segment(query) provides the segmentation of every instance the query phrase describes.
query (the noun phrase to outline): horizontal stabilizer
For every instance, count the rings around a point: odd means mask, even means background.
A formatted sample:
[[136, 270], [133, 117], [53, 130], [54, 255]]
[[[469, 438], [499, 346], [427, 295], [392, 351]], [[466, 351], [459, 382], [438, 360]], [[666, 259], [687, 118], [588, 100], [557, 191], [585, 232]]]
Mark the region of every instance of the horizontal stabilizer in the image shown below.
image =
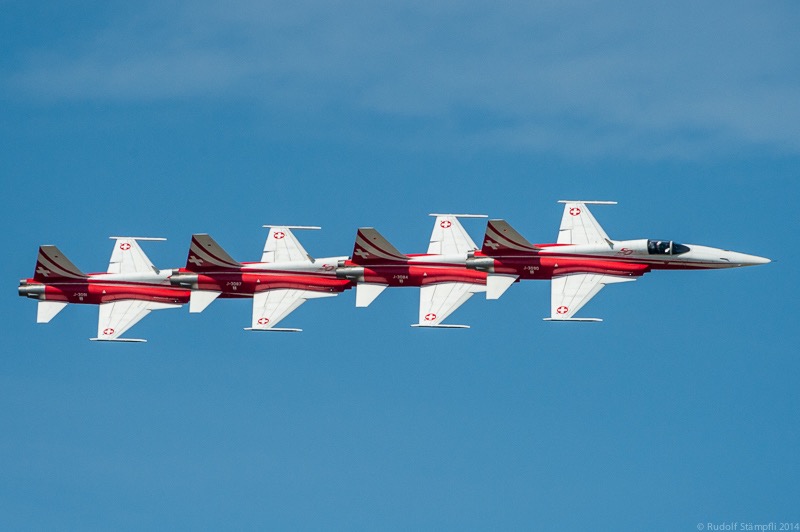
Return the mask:
[[211, 237], [207, 234], [192, 234], [191, 243], [186, 265], [186, 269], [193, 271], [224, 270], [237, 269], [241, 268], [242, 264], [235, 260]]
[[481, 252], [488, 256], [498, 256], [528, 254], [532, 253], [541, 249], [531, 243], [520, 234], [504, 220], [497, 219], [488, 221]]
[[52, 282], [58, 280], [64, 280], [85, 279], [88, 277], [72, 263], [56, 246], [50, 245], [39, 246], [39, 250], [33, 279], [42, 282]]
[[222, 294], [218, 291], [202, 290], [192, 290], [190, 295], [189, 308], [189, 313], [200, 313], [218, 297]]
[[356, 307], [367, 307], [389, 286], [385, 284], [369, 283], [357, 283], [356, 290]]
[[39, 300], [37, 307], [37, 323], [48, 323], [56, 315], [67, 306], [68, 303], [59, 301], [55, 301]]
[[504, 292], [519, 278], [517, 275], [497, 274], [487, 274], [486, 297], [487, 300], [494, 300], [499, 299]]
[[367, 264], [377, 262], [405, 262], [410, 258], [399, 251], [391, 244], [374, 228], [358, 228], [356, 240], [352, 257], [352, 261], [357, 264]]

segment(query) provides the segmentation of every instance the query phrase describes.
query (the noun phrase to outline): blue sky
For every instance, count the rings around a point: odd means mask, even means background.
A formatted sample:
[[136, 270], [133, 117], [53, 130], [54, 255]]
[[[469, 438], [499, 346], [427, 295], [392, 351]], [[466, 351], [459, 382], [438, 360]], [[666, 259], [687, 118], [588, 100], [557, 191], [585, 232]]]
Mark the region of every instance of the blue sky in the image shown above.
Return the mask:
[[[567, 3], [359, 2], [274, 4], [266, 2], [86, 2], [64, 4], [3, 3], [0, 18], [0, 126], [4, 260], [0, 368], [0, 526], [7, 529], [395, 529], [696, 530], [696, 523], [800, 521], [798, 291], [795, 276], [800, 155], [800, 42], [797, 3]], [[608, 287], [581, 312], [606, 319], [600, 324], [547, 324], [549, 284], [518, 283], [497, 302], [474, 297], [448, 321], [473, 325], [468, 331], [425, 331], [407, 327], [417, 318], [417, 289], [387, 290], [368, 309], [355, 309], [353, 293], [306, 304], [284, 323], [305, 328], [299, 335], [248, 334], [249, 302], [218, 301], [198, 316], [184, 309], [151, 314], [133, 330], [147, 345], [93, 344], [97, 308], [71, 306], [45, 326], [35, 324], [35, 304], [15, 296], [16, 280], [32, 274], [38, 244], [56, 244], [84, 271], [104, 271], [112, 248], [108, 235], [162, 236], [144, 249], [160, 268], [183, 265], [191, 232], [209, 232], [238, 260], [258, 260], [268, 224], [321, 225], [324, 230], [300, 234], [309, 253], [319, 256], [350, 254], [357, 226], [375, 226], [404, 253], [425, 251], [434, 212], [470, 212], [505, 218], [533, 243], [554, 241], [564, 198], [618, 200], [592, 210], [612, 238], [667, 238], [772, 257], [770, 266], [718, 272], [655, 272], [634, 283]], [[467, 219], [466, 228], [479, 241], [483, 224]]]

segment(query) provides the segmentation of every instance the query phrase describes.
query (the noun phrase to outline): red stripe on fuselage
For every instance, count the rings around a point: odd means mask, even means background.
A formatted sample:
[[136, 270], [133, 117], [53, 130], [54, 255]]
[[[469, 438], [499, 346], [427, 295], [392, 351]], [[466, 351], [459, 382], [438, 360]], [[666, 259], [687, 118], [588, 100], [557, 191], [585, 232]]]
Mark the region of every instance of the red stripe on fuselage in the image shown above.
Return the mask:
[[303, 273], [249, 272], [223, 272], [217, 273], [209, 272], [198, 274], [197, 289], [222, 292], [220, 297], [231, 298], [245, 298], [252, 297], [257, 292], [273, 289], [292, 289], [321, 292], [340, 293], [352, 287], [351, 281], [344, 279], [339, 279], [330, 274]]
[[365, 267], [363, 276], [365, 282], [372, 283], [388, 284], [390, 286], [413, 286], [417, 287], [425, 285], [446, 282], [458, 282], [485, 285], [486, 281], [486, 273], [468, 269], [462, 267], [433, 266], [426, 264], [424, 265], [378, 265]]
[[29, 285], [44, 284], [45, 288], [45, 294], [44, 299], [50, 301], [61, 301], [76, 304], [98, 304], [130, 299], [177, 304], [186, 304], [189, 300], [189, 290], [169, 285], [160, 285], [114, 281], [93, 281], [89, 279], [85, 281], [68, 281], [52, 283], [39, 283], [33, 279], [28, 279]]

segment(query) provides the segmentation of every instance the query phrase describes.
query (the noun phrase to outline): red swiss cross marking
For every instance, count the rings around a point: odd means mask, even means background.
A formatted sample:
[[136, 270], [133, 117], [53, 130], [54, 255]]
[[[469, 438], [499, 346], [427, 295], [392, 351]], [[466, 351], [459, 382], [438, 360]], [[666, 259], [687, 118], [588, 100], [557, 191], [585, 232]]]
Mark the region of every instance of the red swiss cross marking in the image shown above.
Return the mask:
[[131, 248], [131, 244], [126, 242], [122, 243], [121, 243], [119, 247], [121, 250], [126, 251], [130, 249]]
[[559, 306], [556, 310], [557, 313], [562, 315], [567, 313], [569, 311], [568, 307], [561, 305], [563, 306]]
[[570, 215], [575, 216], [576, 216], [580, 215], [581, 211], [581, 209], [576, 207], [574, 207], [569, 210]]
[[112, 328], [105, 328], [103, 331], [103, 335], [110, 335], [114, 334], [115, 330]]
[[448, 220], [444, 220], [440, 222], [440, 227], [445, 228], [449, 228], [452, 226], [452, 222]]
[[278, 231], [274, 233], [274, 238], [277, 239], [282, 239], [285, 237], [285, 233], [280, 231]]
[[429, 313], [425, 315], [424, 319], [427, 321], [435, 321], [437, 317], [438, 316], [434, 313]]
[[260, 325], [264, 325], [268, 324], [270, 320], [268, 318], [264, 317], [257, 319], [257, 323]]

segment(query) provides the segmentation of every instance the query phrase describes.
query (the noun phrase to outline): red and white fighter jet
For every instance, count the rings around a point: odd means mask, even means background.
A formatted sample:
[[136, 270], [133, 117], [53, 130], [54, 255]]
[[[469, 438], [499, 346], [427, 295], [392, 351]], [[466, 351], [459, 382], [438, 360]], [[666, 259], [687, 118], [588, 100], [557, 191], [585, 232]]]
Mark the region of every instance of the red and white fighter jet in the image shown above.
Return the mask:
[[185, 268], [172, 275], [171, 281], [174, 285], [191, 289], [190, 312], [199, 313], [217, 298], [253, 298], [251, 327], [244, 330], [261, 331], [300, 332], [295, 328], [276, 328], [278, 323], [308, 299], [336, 296], [351, 286], [349, 281], [337, 278], [335, 274], [336, 265], [347, 257], [334, 257], [315, 259], [310, 256], [292, 233], [292, 229], [320, 229], [319, 227], [299, 226], [263, 226], [270, 228], [260, 262], [237, 262], [208, 234], [193, 234]]
[[38, 300], [37, 323], [47, 323], [70, 303], [77, 304], [92, 304], [100, 306], [97, 337], [90, 340], [130, 342], [145, 342], [143, 339], [120, 338], [122, 334], [153, 310], [176, 308], [189, 301], [189, 291], [171, 285], [169, 279], [174, 270], [160, 270], [154, 267], [136, 240], [166, 240], [161, 238], [124, 237], [111, 237], [115, 242], [107, 272], [84, 274], [54, 245], [40, 245], [34, 276], [20, 281], [19, 295]]
[[486, 217], [482, 215], [432, 214], [436, 219], [430, 241], [427, 254], [402, 254], [375, 229], [368, 227], [358, 228], [352, 258], [339, 263], [336, 273], [337, 277], [356, 282], [356, 307], [367, 307], [385, 288], [403, 286], [420, 287], [419, 322], [411, 326], [418, 327], [469, 328], [465, 325], [442, 324], [443, 320], [476, 293], [486, 291], [486, 272], [464, 268], [469, 253], [478, 249], [459, 221], [459, 217]]
[[693, 244], [681, 244], [675, 241], [644, 239], [618, 241], [610, 239], [586, 206], [593, 204], [616, 204], [608, 201], [562, 201], [565, 205], [557, 242], [553, 244], [531, 244], [504, 220], [489, 220], [481, 251], [471, 255], [466, 264], [468, 268], [488, 273], [490, 283], [508, 286], [519, 279], [538, 279], [551, 280], [551, 314], [547, 321], [603, 321], [597, 318], [574, 318], [575, 314], [606, 285], [635, 280], [649, 271], [662, 269], [679, 270], [718, 269], [765, 264], [771, 262], [767, 258]]

